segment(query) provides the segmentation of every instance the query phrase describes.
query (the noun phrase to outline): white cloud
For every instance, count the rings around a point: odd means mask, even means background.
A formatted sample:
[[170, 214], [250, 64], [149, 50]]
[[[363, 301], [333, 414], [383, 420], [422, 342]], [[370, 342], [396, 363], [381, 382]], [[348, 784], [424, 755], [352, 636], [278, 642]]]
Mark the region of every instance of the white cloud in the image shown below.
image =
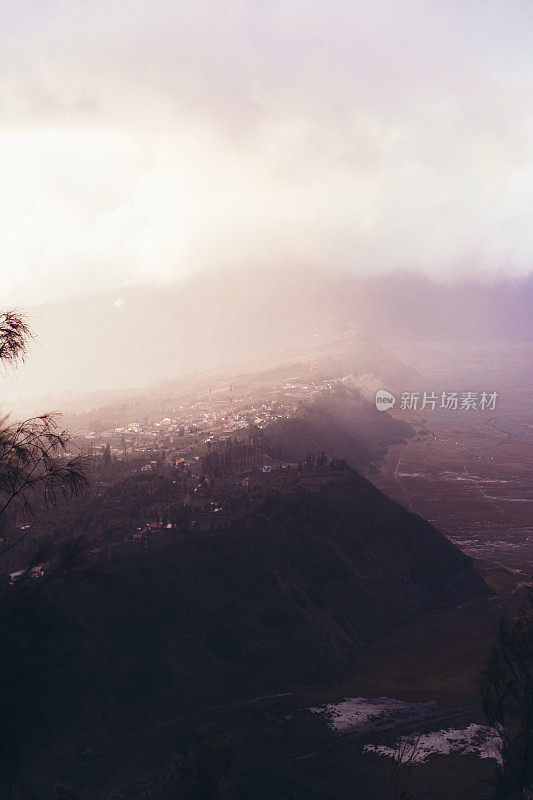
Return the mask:
[[0, 259], [5, 295], [17, 303], [107, 288], [147, 278], [163, 280], [209, 266], [286, 259], [376, 271], [407, 265], [438, 274], [454, 274], [469, 269], [529, 271], [533, 254], [533, 234], [527, 221], [532, 204], [531, 83], [531, 55], [526, 42], [532, 7], [520, 1], [492, 4], [489, 10], [474, 2], [336, 2], [328, 4], [314, 0], [264, 3], [199, 0], [193, 4], [158, 2], [28, 2], [8, 6], [0, 56], [3, 128], [0, 134]]

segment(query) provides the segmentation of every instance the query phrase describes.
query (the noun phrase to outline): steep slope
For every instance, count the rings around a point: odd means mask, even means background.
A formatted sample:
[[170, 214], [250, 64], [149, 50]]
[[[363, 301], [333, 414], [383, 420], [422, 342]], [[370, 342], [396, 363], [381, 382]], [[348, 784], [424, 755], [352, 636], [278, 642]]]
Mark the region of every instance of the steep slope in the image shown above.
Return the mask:
[[[16, 404], [18, 413], [28, 415], [41, 412], [43, 407], [61, 408], [64, 413], [79, 414], [78, 419], [69, 418], [69, 425], [74, 429], [81, 427], [95, 427], [95, 417], [102, 417], [111, 428], [139, 418], [159, 419], [163, 416], [173, 416], [176, 405], [208, 398], [210, 390], [227, 390], [232, 384], [235, 396], [244, 395], [263, 402], [271, 392], [285, 383], [296, 380], [306, 383], [310, 381], [347, 378], [350, 385], [363, 387], [367, 394], [372, 394], [378, 388], [385, 387], [398, 392], [417, 381], [417, 373], [399, 360], [363, 331], [350, 330], [321, 342], [312, 337], [305, 345], [295, 346], [248, 361], [224, 366], [204, 372], [197, 371], [179, 378], [174, 377], [176, 366], [168, 366], [168, 379], [121, 392], [109, 391], [53, 396]], [[132, 356], [131, 348], [122, 356], [126, 359]], [[108, 361], [112, 364], [112, 353]]]
[[338, 385], [329, 392], [322, 392], [306, 403], [301, 403], [292, 419], [279, 420], [267, 427], [264, 432], [264, 440], [280, 450], [282, 456], [290, 461], [305, 460], [309, 451], [324, 452], [332, 458], [345, 458], [352, 467], [362, 468], [383, 457], [390, 445], [402, 442], [414, 434], [413, 428], [407, 423], [377, 410], [374, 404], [365, 399], [358, 389], [350, 389], [348, 385]]
[[26, 365], [4, 389], [4, 397], [142, 386], [146, 383], [280, 355], [290, 349], [320, 345], [350, 330], [367, 331], [370, 337], [393, 349], [401, 338], [417, 342], [485, 342], [531, 340], [530, 309], [533, 283], [531, 277], [488, 286], [478, 283], [446, 285], [407, 272], [366, 278], [309, 268], [285, 266], [276, 268], [227, 270], [200, 275], [163, 286], [126, 287], [116, 291], [46, 304], [28, 311], [38, 340]]
[[366, 643], [422, 616], [489, 592], [467, 558], [431, 525], [392, 502], [356, 473], [347, 473], [315, 491], [300, 487], [270, 495], [224, 527], [211, 532], [195, 531], [160, 549], [111, 554], [108, 567], [120, 582], [112, 596], [80, 590], [74, 605], [114, 666], [111, 682], [112, 704], [136, 704], [139, 698], [151, 703], [170, 694], [182, 700], [201, 694], [204, 699], [275, 690], [303, 682], [331, 680], [357, 668], [357, 656]]
[[[320, 490], [312, 490], [289, 479], [284, 491], [264, 497], [225, 526], [212, 531], [196, 530], [152, 549], [131, 546], [108, 550], [105, 569], [114, 577], [113, 589], [78, 582], [57, 600], [83, 624], [87, 650], [62, 687], [62, 696], [72, 699], [72, 709], [61, 741], [45, 743], [52, 751], [42, 752], [36, 768], [40, 797], [53, 798], [52, 784], [59, 777], [83, 790], [79, 796], [90, 800], [104, 784], [115, 791], [144, 783], [176, 749], [184, 750], [187, 732], [222, 709], [235, 707], [243, 731], [255, 705], [250, 699], [283, 692], [357, 675], [358, 665], [369, 645], [393, 630], [489, 592], [468, 558], [428, 523], [393, 503], [355, 472], [333, 474]], [[264, 716], [255, 722], [262, 737]]]

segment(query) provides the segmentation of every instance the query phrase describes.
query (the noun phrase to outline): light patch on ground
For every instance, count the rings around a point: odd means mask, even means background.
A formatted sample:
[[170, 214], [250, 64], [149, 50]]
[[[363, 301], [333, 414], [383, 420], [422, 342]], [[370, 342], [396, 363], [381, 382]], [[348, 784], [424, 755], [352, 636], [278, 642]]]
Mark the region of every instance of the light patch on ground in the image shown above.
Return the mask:
[[390, 727], [402, 722], [423, 719], [434, 714], [437, 709], [437, 703], [433, 701], [410, 703], [386, 697], [374, 698], [355, 697], [357, 698], [347, 698], [338, 703], [315, 707], [308, 709], [313, 713], [321, 714], [333, 730], [340, 733], [348, 731], [358, 730], [364, 732]]
[[430, 756], [437, 754], [448, 755], [452, 753], [466, 754], [471, 753], [476, 754], [483, 759], [492, 758], [501, 763], [500, 747], [501, 741], [497, 735], [488, 728], [475, 724], [471, 724], [465, 729], [445, 729], [419, 735], [404, 737], [396, 742], [394, 746], [368, 744], [363, 747], [365, 751], [392, 758], [413, 763], [426, 763]]

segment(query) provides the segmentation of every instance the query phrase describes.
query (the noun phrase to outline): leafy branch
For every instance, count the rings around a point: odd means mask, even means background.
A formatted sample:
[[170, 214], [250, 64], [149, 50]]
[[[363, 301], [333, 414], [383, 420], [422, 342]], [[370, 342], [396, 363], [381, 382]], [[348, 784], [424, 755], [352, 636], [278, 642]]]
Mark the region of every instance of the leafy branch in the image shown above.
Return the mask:
[[24, 361], [27, 353], [28, 343], [33, 337], [25, 317], [16, 310], [11, 310], [0, 313], [0, 363], [9, 366], [13, 366], [20, 361]]
[[[55, 507], [62, 501], [85, 490], [88, 485], [86, 470], [86, 461], [81, 455], [69, 459], [65, 454], [66, 448], [71, 442], [68, 432], [58, 427], [58, 414], [47, 413], [16, 423], [8, 424], [7, 418], [0, 420], [0, 515], [4, 513], [14, 501], [19, 501], [26, 512], [31, 510], [33, 497], [38, 497], [49, 507]], [[12, 548], [24, 535], [16, 542], [12, 543], [0, 553]]]

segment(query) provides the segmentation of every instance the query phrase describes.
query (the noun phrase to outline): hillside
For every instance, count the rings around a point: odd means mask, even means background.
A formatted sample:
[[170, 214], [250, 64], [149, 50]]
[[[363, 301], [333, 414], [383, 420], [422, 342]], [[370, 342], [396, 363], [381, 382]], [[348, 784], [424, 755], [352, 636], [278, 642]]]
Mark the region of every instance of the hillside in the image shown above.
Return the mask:
[[[220, 369], [162, 381], [132, 390], [51, 397], [17, 404], [17, 412], [24, 416], [40, 412], [44, 408], [62, 407], [65, 424], [72, 432], [81, 429], [99, 430], [111, 429], [139, 419], [153, 422], [165, 417], [174, 417], [182, 407], [198, 403], [211, 405], [212, 401], [225, 401], [229, 409], [231, 387], [233, 409], [239, 411], [273, 401], [291, 405], [300, 390], [311, 384], [322, 388], [329, 382], [343, 382], [347, 402], [353, 406], [352, 423], [361, 434], [361, 421], [370, 424], [369, 432], [373, 435], [373, 429], [381, 429], [383, 442], [394, 443], [405, 438], [397, 435], [400, 428], [408, 435], [408, 426], [377, 413], [373, 403], [374, 391], [384, 386], [398, 392], [416, 383], [419, 376], [364, 332], [352, 330], [322, 342], [313, 341], [305, 346], [289, 348], [277, 357], [266, 357], [244, 365], [238, 370]], [[360, 461], [354, 460], [354, 467], [368, 462], [366, 456]], [[389, 441], [388, 434], [397, 431]], [[341, 407], [330, 410], [335, 414]]]
[[290, 461], [305, 460], [308, 452], [324, 452], [332, 458], [344, 458], [353, 468], [365, 468], [385, 455], [390, 445], [399, 443], [414, 435], [414, 430], [408, 423], [381, 412], [356, 389], [352, 389], [347, 385], [338, 385], [330, 391], [321, 393], [305, 403], [301, 403], [293, 418], [278, 420], [264, 430], [265, 441], [278, 448], [282, 457]]
[[315, 492], [305, 488], [268, 495], [249, 512], [213, 533], [196, 533], [157, 552], [118, 559], [111, 567], [129, 587], [127, 604], [123, 607], [117, 595], [113, 615], [101, 620], [113, 642], [124, 641], [129, 630], [137, 636], [149, 631], [150, 648], [135, 647], [149, 657], [161, 648], [171, 657], [173, 678], [188, 684], [227, 681], [242, 688], [242, 681], [267, 684], [270, 689], [300, 680], [325, 678], [353, 665], [356, 652], [367, 642], [425, 613], [446, 608], [483, 593], [486, 589], [468, 559], [428, 523], [400, 508], [357, 474], [351, 474]]
[[[294, 361], [294, 351], [319, 347], [349, 331], [366, 332], [368, 350], [360, 349], [354, 368], [356, 375], [369, 371], [379, 376], [382, 368], [381, 355], [371, 343], [377, 341], [394, 352], [400, 339], [425, 343], [518, 341], [530, 339], [531, 280], [503, 281], [490, 286], [474, 282], [449, 286], [414, 274], [400, 273], [370, 278], [323, 271], [307, 267], [282, 267], [259, 270], [231, 269], [190, 277], [182, 282], [159, 286], [127, 287], [111, 292], [80, 297], [27, 309], [37, 339], [26, 365], [3, 387], [4, 397], [14, 397], [121, 389], [223, 368], [234, 373], [245, 365], [255, 365], [262, 360]], [[55, 405], [65, 409], [65, 401]]]
[[[113, 759], [129, 759], [129, 752], [113, 753], [128, 729], [128, 740], [135, 741], [134, 731], [225, 702], [332, 681], [355, 673], [367, 647], [395, 629], [489, 592], [469, 560], [431, 525], [386, 498], [367, 481], [352, 471], [331, 476], [320, 488], [310, 489], [311, 482], [286, 485], [286, 490], [266, 495], [247, 512], [238, 514], [223, 527], [171, 537], [148, 550], [140, 546], [109, 551], [105, 569], [114, 576], [114, 588], [81, 584], [68, 590], [68, 609], [83, 623], [90, 659], [83, 659], [72, 679], [85, 701], [65, 744], [59, 777], [69, 773], [69, 764], [83, 764], [85, 794], [103, 785], [99, 752], [118, 769]], [[142, 753], [148, 775], [159, 768], [164, 758], [159, 748]], [[172, 737], [164, 739], [166, 749], [172, 750]]]
[[302, 485], [267, 496], [214, 532], [195, 531], [159, 549], [112, 557], [109, 566], [123, 584], [101, 616], [92, 606], [87, 611], [87, 626], [97, 628], [114, 649], [131, 640], [144, 663], [135, 665], [134, 673], [162, 660], [167, 664], [169, 684], [205, 690], [207, 686], [242, 691], [244, 685], [274, 689], [300, 681], [325, 679], [354, 668], [357, 653], [366, 643], [424, 614], [452, 606], [487, 591], [468, 558], [427, 522], [392, 502], [356, 473], [349, 473], [314, 491]]

